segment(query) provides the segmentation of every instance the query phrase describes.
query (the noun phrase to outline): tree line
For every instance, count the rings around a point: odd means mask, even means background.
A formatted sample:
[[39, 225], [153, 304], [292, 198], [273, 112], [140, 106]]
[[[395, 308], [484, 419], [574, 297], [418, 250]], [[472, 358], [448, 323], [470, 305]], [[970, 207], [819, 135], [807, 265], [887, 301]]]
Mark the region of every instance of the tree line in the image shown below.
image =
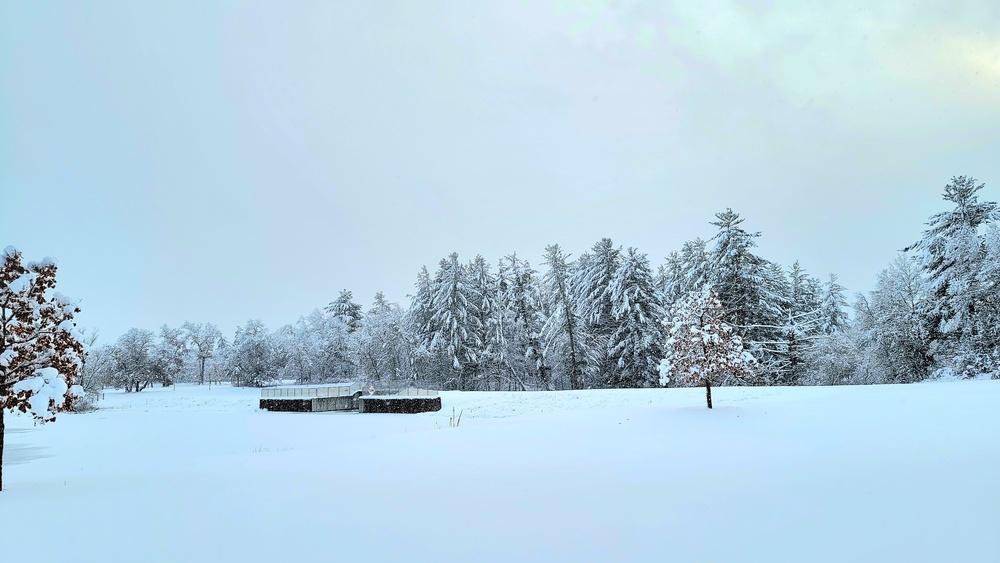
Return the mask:
[[1000, 214], [996, 203], [978, 200], [984, 184], [968, 176], [954, 176], [942, 191], [948, 209], [931, 216], [921, 237], [905, 248], [878, 276], [874, 290], [854, 298], [853, 315], [848, 315], [845, 291], [833, 274], [821, 282], [796, 262], [786, 268], [756, 253], [758, 233], [745, 230], [741, 216], [729, 209], [716, 214], [714, 237], [687, 241], [653, 272], [647, 256], [634, 248], [623, 249], [605, 237], [575, 259], [558, 245], [547, 246], [540, 272], [514, 254], [502, 258], [494, 268], [481, 255], [465, 263], [454, 253], [441, 260], [433, 274], [425, 267], [418, 272], [415, 291], [405, 309], [379, 293], [366, 311], [346, 289], [332, 303], [272, 332], [258, 320], [250, 320], [228, 341], [213, 324], [185, 322], [181, 327], [162, 326], [158, 333], [133, 327], [113, 343], [96, 347], [97, 331], [81, 331], [76, 327], [77, 302], [56, 291], [56, 261], [25, 262], [17, 249], [7, 246], [0, 254], [0, 460], [3, 454], [3, 414], [8, 409], [32, 414], [37, 422], [53, 421], [58, 412], [80, 406], [106, 386], [138, 393], [152, 384], [169, 385], [177, 381], [228, 382], [240, 386], [261, 386], [280, 381], [304, 383], [357, 380], [379, 386], [412, 385], [465, 390], [533, 390], [704, 385], [710, 409], [712, 384], [763, 385], [908, 383], [939, 376], [1000, 378]]
[[[926, 232], [879, 275], [874, 291], [855, 296], [852, 308], [834, 273], [820, 281], [797, 262], [785, 267], [757, 253], [759, 233], [746, 230], [743, 217], [729, 208], [715, 215], [713, 237], [687, 241], [654, 270], [646, 254], [604, 238], [575, 258], [558, 245], [548, 245], [538, 269], [513, 253], [493, 264], [480, 255], [464, 262], [455, 252], [441, 260], [435, 269], [421, 268], [407, 307], [388, 301], [381, 293], [365, 308], [345, 289], [333, 302], [273, 331], [251, 319], [228, 340], [211, 323], [187, 323], [155, 332], [133, 328], [110, 345], [90, 348], [82, 371], [85, 387], [111, 386], [139, 392], [148, 385], [188, 381], [228, 381], [236, 385], [259, 386], [281, 381], [304, 383], [358, 379], [374, 385], [418, 384], [447, 390], [538, 390], [661, 386], [660, 360], [674, 353], [669, 332], [693, 299], [705, 301], [707, 289], [721, 306], [722, 321], [752, 361], [752, 369], [731, 369], [719, 384], [766, 385], [907, 383], [946, 373], [967, 377], [1000, 371], [1000, 293], [997, 288], [1000, 248], [996, 204], [977, 199], [983, 184], [961, 175], [944, 187], [944, 200], [953, 207], [930, 218]], [[671, 385], [684, 384], [686, 378], [673, 378]]]

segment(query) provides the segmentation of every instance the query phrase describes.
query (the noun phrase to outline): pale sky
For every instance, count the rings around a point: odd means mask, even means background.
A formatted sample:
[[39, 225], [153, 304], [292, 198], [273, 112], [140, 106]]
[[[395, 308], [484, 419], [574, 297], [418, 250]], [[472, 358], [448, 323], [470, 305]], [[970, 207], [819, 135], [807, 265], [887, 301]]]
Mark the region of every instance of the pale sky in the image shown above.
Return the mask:
[[350, 289], [367, 309], [376, 290], [405, 305], [421, 264], [430, 267], [454, 250], [466, 261], [482, 253], [491, 263], [514, 250], [539, 269], [544, 246], [557, 242], [576, 256], [604, 236], [647, 253], [654, 267], [688, 238], [713, 236], [713, 214], [730, 206], [746, 218], [746, 228], [761, 231], [759, 254], [786, 266], [796, 259], [818, 278], [835, 271], [850, 291], [868, 290], [898, 249], [917, 239], [929, 214], [943, 209], [940, 190], [952, 175], [966, 174], [987, 182], [984, 199], [1000, 199], [1000, 2], [607, 1], [383, 2], [39, 2], [0, 0], [0, 246], [15, 244], [31, 260], [53, 255], [60, 261], [59, 290], [82, 300], [81, 325], [100, 328], [105, 343], [132, 326], [150, 329], [189, 321], [217, 323], [228, 336], [248, 318], [260, 318], [273, 329], [335, 299], [340, 289]]

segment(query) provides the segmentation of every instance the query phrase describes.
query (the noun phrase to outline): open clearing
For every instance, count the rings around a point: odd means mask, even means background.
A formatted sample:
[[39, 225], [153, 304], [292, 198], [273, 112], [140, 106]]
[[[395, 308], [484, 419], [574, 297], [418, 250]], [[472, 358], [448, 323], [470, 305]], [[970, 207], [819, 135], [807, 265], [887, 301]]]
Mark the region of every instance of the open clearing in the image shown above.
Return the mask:
[[[416, 415], [336, 413], [272, 413], [256, 410], [259, 390], [204, 386], [151, 389], [135, 395], [109, 391], [99, 412], [61, 416], [56, 423], [35, 429], [27, 417], [9, 415], [3, 491], [0, 495], [0, 541], [4, 561], [437, 561], [999, 561], [1000, 555], [1000, 380], [888, 386], [816, 388], [715, 388], [715, 410], [704, 408], [704, 389], [614, 390], [536, 393], [442, 393], [443, 411]], [[458, 428], [448, 427], [453, 408], [464, 413]]]

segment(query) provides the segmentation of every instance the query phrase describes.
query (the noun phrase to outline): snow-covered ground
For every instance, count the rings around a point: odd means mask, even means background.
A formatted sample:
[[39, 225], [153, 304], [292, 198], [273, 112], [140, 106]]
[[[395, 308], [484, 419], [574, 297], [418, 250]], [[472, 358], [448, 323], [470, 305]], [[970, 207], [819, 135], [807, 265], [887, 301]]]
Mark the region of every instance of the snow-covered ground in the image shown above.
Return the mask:
[[[0, 495], [0, 558], [4, 561], [367, 561], [936, 561], [1000, 561], [1000, 381], [975, 381], [875, 387], [715, 389], [715, 410], [706, 410], [702, 389], [631, 390], [537, 393], [442, 393], [443, 411], [416, 415], [268, 413], [256, 410], [259, 391], [206, 386], [146, 390], [138, 394], [108, 393], [98, 413], [60, 416], [56, 423], [34, 429], [27, 417], [9, 417], [3, 491]], [[453, 408], [464, 412], [459, 428], [448, 427]]]

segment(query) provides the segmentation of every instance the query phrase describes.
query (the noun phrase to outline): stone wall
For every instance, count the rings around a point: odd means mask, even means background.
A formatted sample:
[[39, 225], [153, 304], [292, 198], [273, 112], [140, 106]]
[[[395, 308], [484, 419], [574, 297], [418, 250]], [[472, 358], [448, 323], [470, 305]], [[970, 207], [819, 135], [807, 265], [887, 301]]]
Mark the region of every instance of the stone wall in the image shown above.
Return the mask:
[[395, 413], [410, 414], [441, 411], [442, 406], [441, 397], [402, 397], [380, 396], [362, 396], [358, 401], [358, 409], [360, 413]]

